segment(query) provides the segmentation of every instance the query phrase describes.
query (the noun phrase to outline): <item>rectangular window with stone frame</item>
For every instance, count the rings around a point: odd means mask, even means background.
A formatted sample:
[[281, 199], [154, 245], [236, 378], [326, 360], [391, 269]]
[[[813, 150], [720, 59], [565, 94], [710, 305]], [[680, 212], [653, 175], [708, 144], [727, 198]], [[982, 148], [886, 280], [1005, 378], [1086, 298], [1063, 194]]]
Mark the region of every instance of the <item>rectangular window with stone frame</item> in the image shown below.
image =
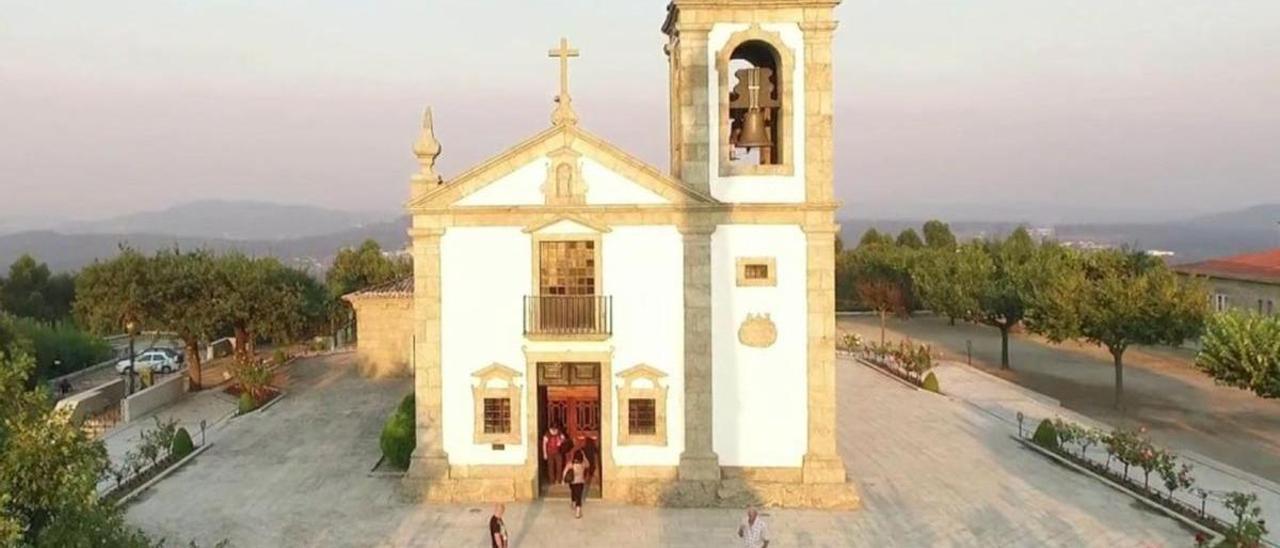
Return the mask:
[[618, 445], [640, 445], [667, 446], [667, 397], [668, 387], [661, 383], [667, 373], [645, 364], [639, 364], [617, 374], [623, 381], [617, 390], [619, 415], [618, 422], [619, 426]]
[[473, 442], [482, 445], [519, 445], [522, 430], [521, 401], [521, 387], [516, 381], [521, 375], [518, 371], [501, 364], [495, 363], [471, 374], [479, 381], [472, 386], [474, 406], [474, 429]]
[[652, 398], [633, 398], [628, 399], [628, 434], [635, 436], [653, 436], [656, 432], [656, 401]]
[[511, 432], [511, 402], [510, 398], [503, 397], [501, 398], [485, 398], [483, 403], [484, 409], [484, 421], [483, 426], [485, 434], [505, 434]]

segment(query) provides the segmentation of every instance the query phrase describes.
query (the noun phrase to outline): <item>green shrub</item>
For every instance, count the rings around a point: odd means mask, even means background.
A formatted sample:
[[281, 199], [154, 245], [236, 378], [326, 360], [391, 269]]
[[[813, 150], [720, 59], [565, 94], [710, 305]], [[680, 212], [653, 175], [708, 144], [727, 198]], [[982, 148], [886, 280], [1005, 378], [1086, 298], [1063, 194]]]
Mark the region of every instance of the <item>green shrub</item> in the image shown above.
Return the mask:
[[1050, 420], [1044, 418], [1039, 425], [1032, 436], [1032, 441], [1038, 445], [1055, 451], [1059, 449], [1059, 439], [1057, 431]]
[[52, 324], [40, 322], [29, 318], [6, 318], [5, 323], [17, 338], [25, 340], [30, 345], [29, 349], [36, 361], [35, 379], [45, 380], [80, 370], [110, 358], [112, 354], [111, 346], [102, 339], [80, 330], [69, 322], [61, 322]]
[[242, 392], [239, 398], [238, 409], [240, 414], [244, 414], [252, 411], [257, 407], [257, 403], [249, 392]]
[[922, 383], [922, 388], [925, 390], [940, 394], [939, 382], [936, 376], [933, 372], [929, 372]]
[[385, 424], [380, 437], [380, 446], [384, 456], [389, 463], [397, 468], [406, 469], [409, 464], [410, 457], [416, 445], [415, 424], [415, 409], [413, 395], [409, 395], [401, 402]]
[[273, 364], [278, 365], [283, 364], [288, 358], [286, 352], [282, 349], [276, 349], [273, 353]]
[[179, 428], [174, 436], [171, 448], [171, 454], [177, 459], [182, 459], [191, 453], [194, 449], [194, 444], [188, 432], [185, 428]]

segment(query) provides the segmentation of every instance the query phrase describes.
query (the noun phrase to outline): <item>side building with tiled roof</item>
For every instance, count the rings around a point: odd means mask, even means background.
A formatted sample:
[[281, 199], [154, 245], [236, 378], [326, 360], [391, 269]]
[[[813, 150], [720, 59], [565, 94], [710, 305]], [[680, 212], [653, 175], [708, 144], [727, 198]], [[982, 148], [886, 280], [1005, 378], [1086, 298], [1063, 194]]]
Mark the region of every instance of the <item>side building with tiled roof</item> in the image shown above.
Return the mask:
[[362, 374], [373, 377], [412, 376], [411, 366], [413, 297], [413, 277], [407, 277], [343, 295], [343, 299], [352, 305], [356, 316], [356, 343], [358, 361]]
[[1280, 247], [1264, 251], [1211, 259], [1174, 266], [1178, 273], [1207, 278], [1211, 302], [1214, 310], [1220, 312], [1232, 309], [1245, 310], [1267, 315], [1280, 314]]

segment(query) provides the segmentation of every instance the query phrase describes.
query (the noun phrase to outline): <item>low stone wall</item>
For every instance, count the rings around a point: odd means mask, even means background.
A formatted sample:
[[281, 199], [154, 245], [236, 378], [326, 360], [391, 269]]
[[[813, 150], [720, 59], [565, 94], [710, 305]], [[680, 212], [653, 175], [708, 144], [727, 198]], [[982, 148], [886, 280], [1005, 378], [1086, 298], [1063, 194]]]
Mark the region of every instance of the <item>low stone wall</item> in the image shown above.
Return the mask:
[[396, 377], [411, 376], [410, 351], [412, 336], [412, 299], [405, 297], [365, 297], [351, 300], [356, 314], [357, 336], [357, 359], [361, 373], [368, 377]]
[[117, 358], [112, 358], [77, 371], [51, 379], [48, 383], [49, 388], [53, 394], [58, 395], [59, 393], [58, 387], [64, 380], [73, 385], [74, 385], [83, 377], [95, 374], [108, 368], [113, 367], [117, 362]]
[[180, 399], [188, 391], [188, 374], [175, 374], [159, 382], [124, 399], [121, 403], [121, 421], [127, 423], [144, 416], [157, 409]]
[[107, 408], [120, 402], [124, 396], [125, 386], [123, 379], [115, 379], [63, 399], [57, 402], [56, 409], [70, 411], [72, 424], [80, 424], [88, 417], [98, 413]]

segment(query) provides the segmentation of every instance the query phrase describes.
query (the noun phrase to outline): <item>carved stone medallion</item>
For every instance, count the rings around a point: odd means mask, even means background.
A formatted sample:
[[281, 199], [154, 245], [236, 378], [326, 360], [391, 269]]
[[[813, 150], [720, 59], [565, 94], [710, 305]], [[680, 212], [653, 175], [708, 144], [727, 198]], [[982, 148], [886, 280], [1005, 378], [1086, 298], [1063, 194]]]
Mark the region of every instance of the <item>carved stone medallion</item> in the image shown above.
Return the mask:
[[761, 348], [771, 347], [777, 340], [777, 329], [769, 314], [764, 314], [749, 314], [738, 330], [739, 341], [746, 346]]

